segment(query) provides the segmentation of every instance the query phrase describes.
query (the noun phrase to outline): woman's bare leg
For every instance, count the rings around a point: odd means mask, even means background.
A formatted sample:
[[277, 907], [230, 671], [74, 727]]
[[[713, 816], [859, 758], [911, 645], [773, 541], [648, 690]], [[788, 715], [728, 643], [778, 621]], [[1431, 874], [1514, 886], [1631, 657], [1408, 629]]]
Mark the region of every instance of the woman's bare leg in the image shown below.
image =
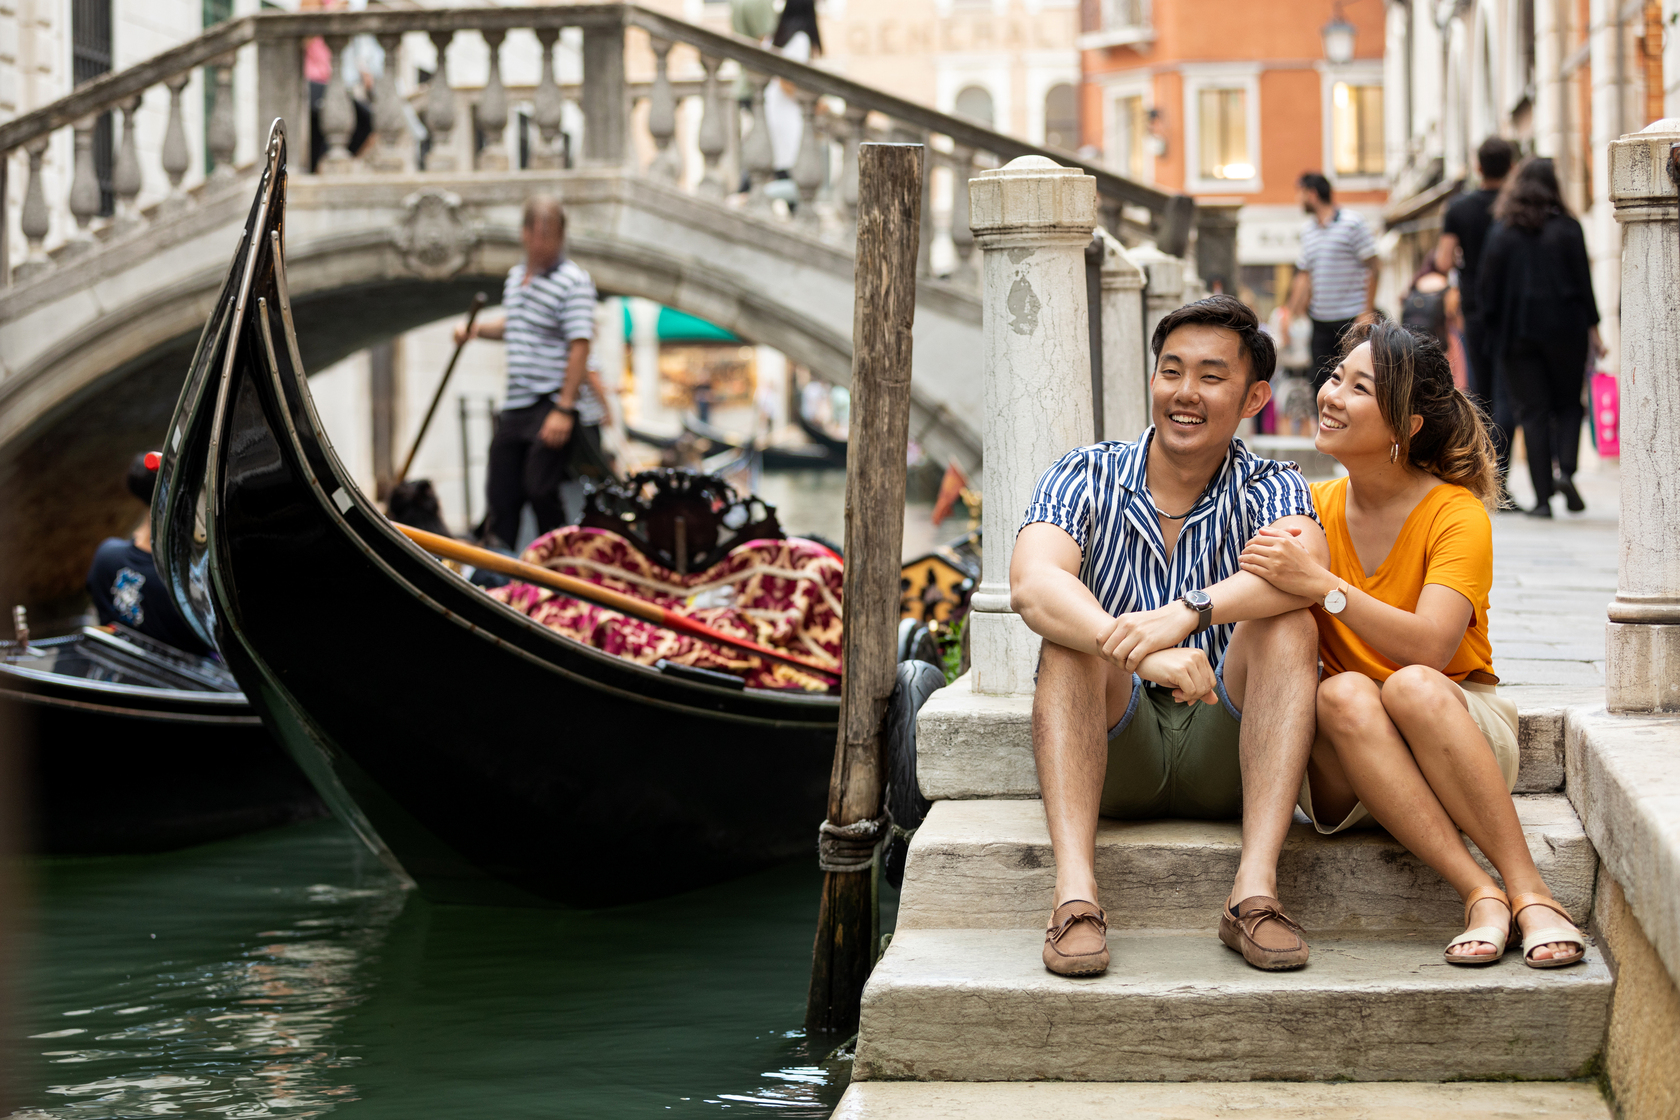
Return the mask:
[[[1318, 725], [1320, 738], [1329, 740], [1348, 784], [1373, 817], [1390, 831], [1401, 844], [1444, 877], [1463, 898], [1479, 886], [1497, 887], [1495, 881], [1471, 856], [1452, 817], [1436, 795], [1384, 705], [1387, 684], [1380, 690], [1374, 681], [1360, 673], [1344, 673], [1323, 680], [1318, 691]], [[1482, 900], [1471, 911], [1469, 926], [1508, 924], [1510, 914], [1495, 900]], [[1478, 941], [1459, 947], [1467, 955], [1493, 954], [1494, 945]], [[1321, 820], [1340, 820], [1320, 810], [1318, 788], [1314, 786], [1314, 807]]]
[[[1514, 804], [1490, 747], [1468, 711], [1462, 690], [1442, 673], [1424, 666], [1406, 666], [1391, 676], [1381, 689], [1381, 704], [1408, 745], [1419, 770], [1449, 817], [1478, 847], [1500, 873], [1509, 893], [1532, 892], [1551, 897], [1527, 847]], [[1537, 907], [1518, 915], [1518, 924], [1526, 932], [1558, 924], [1557, 915]], [[1575, 952], [1574, 945], [1552, 943], [1536, 949], [1533, 955], [1539, 960]]]

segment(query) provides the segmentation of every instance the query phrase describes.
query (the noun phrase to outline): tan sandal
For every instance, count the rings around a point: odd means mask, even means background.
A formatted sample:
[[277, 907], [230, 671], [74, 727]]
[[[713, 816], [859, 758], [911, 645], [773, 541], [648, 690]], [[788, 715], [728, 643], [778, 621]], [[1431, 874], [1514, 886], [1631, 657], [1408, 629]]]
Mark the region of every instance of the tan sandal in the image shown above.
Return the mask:
[[[1450, 942], [1444, 951], [1444, 958], [1449, 964], [1472, 966], [1480, 966], [1494, 963], [1501, 959], [1506, 950], [1510, 925], [1501, 926], [1484, 926], [1468, 929]], [[1464, 922], [1468, 924], [1473, 907], [1481, 900], [1497, 900], [1510, 909], [1511, 903], [1503, 891], [1493, 886], [1480, 886], [1471, 891], [1464, 904]], [[1455, 948], [1470, 943], [1489, 943], [1496, 947], [1492, 954], [1454, 953]]]
[[[1532, 892], [1518, 893], [1512, 900], [1512, 920], [1515, 925], [1517, 915], [1526, 909], [1536, 906], [1551, 910], [1564, 918], [1569, 925], [1543, 928], [1523, 937], [1522, 948], [1524, 963], [1532, 968], [1543, 969], [1566, 967], [1582, 960], [1585, 956], [1586, 942], [1567, 911], [1552, 898]], [[1534, 948], [1551, 943], [1574, 944], [1578, 948], [1573, 954], [1547, 959], [1536, 959], [1530, 956]]]

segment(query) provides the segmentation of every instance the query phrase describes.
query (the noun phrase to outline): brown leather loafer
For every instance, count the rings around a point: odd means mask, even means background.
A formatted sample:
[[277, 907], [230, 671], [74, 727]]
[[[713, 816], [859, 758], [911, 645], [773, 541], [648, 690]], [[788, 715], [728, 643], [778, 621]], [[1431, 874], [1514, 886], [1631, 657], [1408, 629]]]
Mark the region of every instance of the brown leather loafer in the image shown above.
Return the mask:
[[1248, 965], [1264, 970], [1283, 970], [1303, 967], [1308, 963], [1309, 949], [1304, 940], [1302, 928], [1284, 913], [1278, 900], [1265, 896], [1253, 896], [1237, 905], [1237, 916], [1233, 917], [1228, 906], [1221, 910], [1218, 936], [1226, 946], [1241, 953]]
[[1070, 900], [1053, 910], [1046, 933], [1043, 958], [1046, 968], [1061, 976], [1094, 976], [1106, 971], [1110, 959], [1106, 941], [1106, 914], [1101, 908], [1086, 900]]

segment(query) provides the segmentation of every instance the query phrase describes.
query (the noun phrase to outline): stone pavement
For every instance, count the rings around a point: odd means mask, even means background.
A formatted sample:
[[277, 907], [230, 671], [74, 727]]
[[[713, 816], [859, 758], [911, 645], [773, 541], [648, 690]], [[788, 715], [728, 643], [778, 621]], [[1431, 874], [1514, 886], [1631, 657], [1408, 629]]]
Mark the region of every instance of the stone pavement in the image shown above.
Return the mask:
[[[1604, 681], [1606, 609], [1616, 590], [1618, 550], [1619, 471], [1614, 461], [1600, 461], [1589, 454], [1576, 480], [1588, 508], [1582, 515], [1564, 513], [1562, 498], [1553, 498], [1554, 520], [1534, 519], [1515, 511], [1494, 515], [1494, 583], [1490, 598], [1490, 633], [1495, 671], [1504, 685], [1602, 689]], [[1520, 505], [1534, 504], [1521, 463], [1513, 471], [1512, 489]]]

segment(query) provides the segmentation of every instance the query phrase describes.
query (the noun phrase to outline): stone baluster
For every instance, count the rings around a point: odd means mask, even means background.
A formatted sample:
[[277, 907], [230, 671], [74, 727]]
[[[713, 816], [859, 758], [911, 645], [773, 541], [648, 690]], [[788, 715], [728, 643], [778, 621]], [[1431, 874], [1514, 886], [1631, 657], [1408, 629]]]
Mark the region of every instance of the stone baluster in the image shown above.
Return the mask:
[[676, 183], [681, 181], [681, 158], [679, 150], [673, 143], [676, 131], [676, 103], [669, 79], [668, 64], [673, 42], [655, 37], [649, 41], [656, 63], [656, 72], [650, 93], [647, 127], [656, 147], [656, 154], [649, 169], [650, 178], [658, 182]]
[[976, 177], [970, 185], [972, 228], [982, 251], [984, 399], [985, 406], [983, 531], [986, 539], [981, 585], [973, 594], [970, 639], [974, 690], [982, 694], [1031, 693], [1039, 640], [1010, 609], [1009, 570], [1014, 532], [1040, 474], [1064, 452], [1089, 441], [1093, 426], [1088, 313], [1084, 253], [1096, 220], [1096, 179], [1043, 157], [1027, 156]]
[[723, 107], [720, 103], [717, 74], [723, 59], [702, 54], [700, 59], [704, 72], [703, 112], [696, 143], [706, 165], [697, 193], [702, 197], [720, 200], [728, 193], [721, 174], [720, 161], [727, 148], [727, 137]]
[[1102, 384], [1103, 415], [1101, 432], [1105, 440], [1132, 440], [1143, 431], [1150, 421], [1149, 383], [1151, 368], [1146, 359], [1143, 304], [1146, 275], [1112, 234], [1099, 226], [1098, 233], [1105, 247], [1100, 268]]
[[327, 149], [320, 162], [319, 171], [326, 175], [347, 174], [354, 168], [354, 158], [348, 147], [355, 125], [356, 116], [350, 93], [343, 80], [343, 54], [350, 37], [342, 35], [323, 36], [332, 56], [332, 69], [324, 91], [319, 116], [322, 131], [327, 143]]
[[449, 81], [447, 53], [453, 36], [452, 31], [433, 31], [429, 36], [436, 51], [436, 66], [429, 83], [424, 122], [430, 135], [430, 142], [426, 157], [426, 169], [430, 171], [451, 172], [457, 169], [457, 159], [451, 143], [456, 116], [455, 95]]
[[230, 180], [234, 177], [233, 163], [237, 144], [237, 130], [234, 111], [233, 76], [234, 55], [228, 55], [216, 60], [212, 66], [215, 84], [213, 107], [206, 125], [206, 145], [212, 160], [211, 180], [218, 183]]
[[398, 173], [408, 170], [411, 136], [403, 103], [397, 84], [402, 38], [401, 33], [381, 33], [376, 38], [384, 53], [384, 63], [374, 88], [373, 125], [378, 141], [369, 162], [374, 171]]
[[559, 169], [564, 164], [559, 139], [562, 121], [563, 101], [554, 70], [554, 46], [560, 35], [560, 28], [540, 28], [534, 32], [541, 46], [541, 64], [539, 81], [533, 97], [533, 122], [537, 127], [540, 143], [532, 154], [531, 167], [541, 169]]
[[[1129, 252], [1130, 259], [1144, 271], [1146, 278], [1144, 324], [1144, 342], [1147, 348], [1159, 319], [1186, 302], [1186, 279], [1185, 264], [1182, 259], [1168, 255], [1152, 244], [1147, 244]], [[1153, 369], [1154, 357], [1146, 348], [1145, 355], [1146, 366]]]
[[501, 30], [481, 30], [481, 34], [489, 50], [488, 77], [478, 104], [478, 124], [486, 136], [486, 147], [479, 153], [477, 166], [480, 171], [506, 171], [509, 167], [509, 159], [505, 143], [505, 133], [508, 120], [508, 106], [500, 68], [500, 51], [506, 32]]
[[122, 134], [113, 170], [112, 189], [117, 201], [116, 229], [123, 231], [134, 229], [142, 223], [138, 207], [138, 198], [143, 182], [136, 137], [136, 117], [142, 102], [142, 96], [137, 94], [122, 102], [123, 118]]
[[94, 165], [92, 146], [97, 117], [88, 115], [74, 124], [74, 169], [69, 195], [69, 208], [78, 228], [66, 246], [67, 253], [78, 254], [92, 247], [91, 223], [100, 211], [101, 193]]
[[1674, 293], [1680, 289], [1680, 200], [1680, 116], [1659, 121], [1610, 145], [1610, 195], [1622, 236], [1621, 266], [1620, 493], [1618, 592], [1609, 607], [1606, 640], [1606, 704], [1611, 712], [1680, 712], [1680, 516], [1680, 447], [1674, 435], [1680, 428], [1680, 325], [1674, 316]]
[[845, 130], [841, 172], [838, 187], [838, 200], [842, 214], [849, 230], [855, 229], [859, 196], [858, 185], [858, 149], [865, 137], [868, 110], [864, 107], [848, 105], [844, 112]]
[[28, 142], [25, 149], [28, 159], [29, 170], [20, 218], [20, 229], [26, 239], [27, 247], [26, 259], [13, 270], [13, 281], [20, 282], [51, 268], [51, 262], [44, 249], [44, 241], [50, 230], [50, 211], [45, 198], [42, 171], [42, 161], [50, 143], [50, 135], [42, 135]]
[[182, 91], [190, 79], [190, 73], [180, 73], [165, 80], [170, 96], [167, 121], [160, 162], [170, 184], [169, 194], [160, 207], [160, 213], [172, 213], [187, 207], [188, 201], [182, 183], [190, 164], [190, 155], [186, 141], [182, 103]]
[[765, 105], [765, 91], [771, 79], [766, 75], [751, 73], [747, 76], [751, 91], [751, 105], [752, 125], [743, 142], [742, 149], [743, 166], [751, 181], [748, 209], [762, 215], [771, 212], [770, 201], [764, 192], [765, 184], [774, 176], [774, 151], [770, 140]]
[[790, 175], [799, 192], [801, 201], [797, 216], [800, 223], [814, 229], [820, 225], [815, 205], [816, 196], [825, 179], [827, 144], [818, 127], [816, 112], [819, 96], [815, 91], [799, 88], [796, 93], [803, 120], [800, 146]]
[[973, 176], [974, 150], [961, 146], [955, 146], [950, 161], [952, 176], [951, 234], [954, 258], [952, 280], [966, 286], [974, 286], [978, 280], [978, 274], [972, 259], [974, 237], [970, 224], [970, 199], [969, 182]]

